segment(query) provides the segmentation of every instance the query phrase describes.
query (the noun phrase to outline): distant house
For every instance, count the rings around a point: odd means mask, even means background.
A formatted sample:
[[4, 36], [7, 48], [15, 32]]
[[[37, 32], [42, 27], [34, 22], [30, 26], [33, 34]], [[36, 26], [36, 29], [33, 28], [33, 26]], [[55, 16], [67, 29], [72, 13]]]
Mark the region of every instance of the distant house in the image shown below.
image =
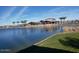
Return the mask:
[[66, 22], [69, 24], [79, 24], [79, 20], [70, 20]]
[[79, 24], [79, 20], [75, 20], [75, 23], [78, 24]]

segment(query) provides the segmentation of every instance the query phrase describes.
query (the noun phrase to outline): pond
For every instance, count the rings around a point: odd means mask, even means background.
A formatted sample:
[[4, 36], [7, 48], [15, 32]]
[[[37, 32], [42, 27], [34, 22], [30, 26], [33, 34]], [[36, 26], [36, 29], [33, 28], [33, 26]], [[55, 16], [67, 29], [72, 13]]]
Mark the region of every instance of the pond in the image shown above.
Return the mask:
[[46, 38], [51, 35], [53, 35], [59, 32], [62, 32], [63, 30], [61, 27], [57, 26], [55, 27], [38, 27], [24, 28], [10, 28], [4, 29], [0, 29], [0, 52], [16, 52], [25, 48], [27, 48], [32, 45]]

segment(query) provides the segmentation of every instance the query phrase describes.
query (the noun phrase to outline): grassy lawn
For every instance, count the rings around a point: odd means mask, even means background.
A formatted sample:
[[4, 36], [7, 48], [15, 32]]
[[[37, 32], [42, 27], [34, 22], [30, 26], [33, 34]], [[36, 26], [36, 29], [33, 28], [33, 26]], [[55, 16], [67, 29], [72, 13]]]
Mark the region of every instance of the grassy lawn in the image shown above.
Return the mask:
[[49, 38], [46, 40], [36, 45], [37, 46], [42, 47], [53, 48], [60, 49], [73, 52], [79, 52], [79, 33], [75, 33], [73, 32], [71, 33], [61, 33], [51, 37], [52, 38]]

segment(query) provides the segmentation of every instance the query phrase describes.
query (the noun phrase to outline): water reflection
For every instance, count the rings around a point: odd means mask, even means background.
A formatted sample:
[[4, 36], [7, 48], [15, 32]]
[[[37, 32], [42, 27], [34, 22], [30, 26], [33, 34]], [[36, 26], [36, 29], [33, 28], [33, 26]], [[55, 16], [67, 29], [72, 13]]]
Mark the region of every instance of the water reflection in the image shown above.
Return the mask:
[[[9, 29], [0, 29], [0, 49], [8, 49], [12, 50], [8, 52], [15, 52], [22, 49], [30, 46], [34, 44], [35, 43], [36, 43], [49, 36], [58, 32], [62, 31], [59, 26], [54, 26], [56, 27], [50, 26], [52, 27], [38, 27], [24, 28], [15, 28], [11, 29], [13, 28]], [[1, 52], [1, 51], [0, 50], [0, 52]]]

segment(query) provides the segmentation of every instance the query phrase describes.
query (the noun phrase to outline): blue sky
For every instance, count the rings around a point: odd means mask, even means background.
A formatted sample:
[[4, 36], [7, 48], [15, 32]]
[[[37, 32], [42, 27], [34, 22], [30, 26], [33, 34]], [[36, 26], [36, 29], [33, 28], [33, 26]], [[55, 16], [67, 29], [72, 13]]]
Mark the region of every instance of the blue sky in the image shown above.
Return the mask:
[[10, 24], [14, 21], [28, 20], [28, 22], [33, 21], [38, 21], [42, 20], [46, 18], [53, 17], [51, 18], [56, 18], [56, 20], [59, 20], [59, 17], [64, 16], [68, 17], [67, 18], [66, 20], [72, 20], [79, 19], [79, 6], [0, 6], [0, 25]]

